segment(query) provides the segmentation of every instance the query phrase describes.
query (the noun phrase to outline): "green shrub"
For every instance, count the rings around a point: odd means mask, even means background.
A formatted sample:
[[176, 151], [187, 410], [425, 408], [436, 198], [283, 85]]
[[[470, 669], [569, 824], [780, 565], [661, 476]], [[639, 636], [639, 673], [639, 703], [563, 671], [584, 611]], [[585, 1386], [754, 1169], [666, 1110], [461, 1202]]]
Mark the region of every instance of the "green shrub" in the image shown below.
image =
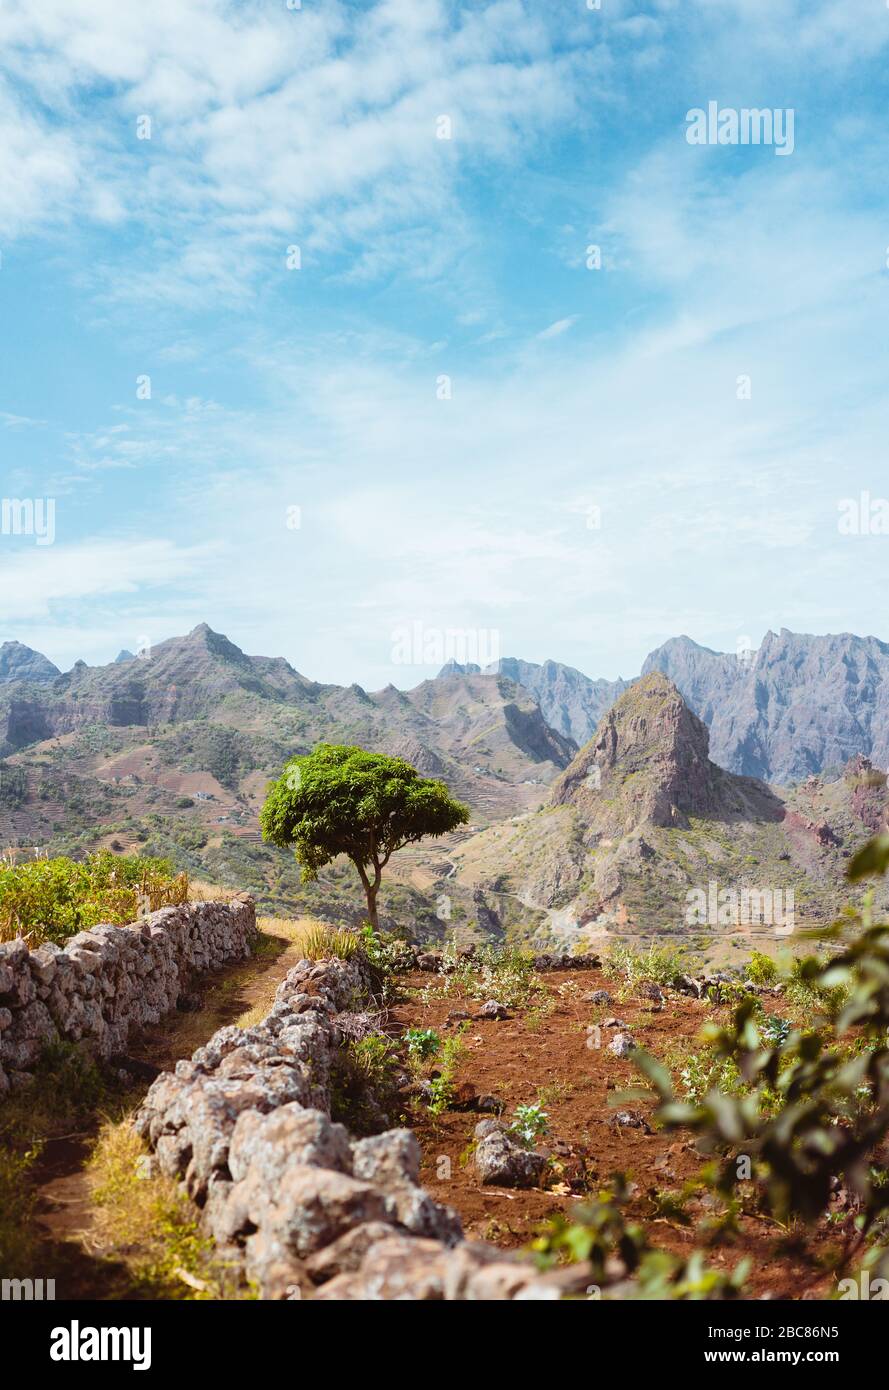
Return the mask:
[[456, 943], [449, 942], [443, 953], [446, 970], [445, 987], [447, 992], [464, 991], [469, 997], [480, 1001], [495, 1000], [507, 1008], [521, 1008], [527, 1005], [540, 986], [534, 970], [533, 957], [517, 948], [508, 946], [482, 945], [472, 957], [458, 956]]
[[425, 1029], [409, 1028], [404, 1033], [402, 1039], [406, 1046], [411, 1060], [418, 1063], [434, 1057], [440, 1052], [442, 1045], [441, 1037], [432, 1029]]
[[779, 974], [778, 966], [775, 960], [764, 953], [754, 950], [751, 954], [745, 973], [745, 978], [758, 985], [768, 985], [777, 981]]
[[630, 986], [645, 979], [661, 984], [670, 984], [677, 975], [696, 972], [701, 961], [684, 947], [658, 946], [652, 943], [647, 950], [641, 951], [627, 945], [614, 946], [603, 961], [603, 969], [605, 973], [614, 977], [623, 976]]
[[80, 931], [101, 923], [123, 925], [136, 919], [142, 909], [153, 910], [187, 901], [188, 881], [184, 874], [174, 875], [171, 864], [166, 860], [116, 855], [109, 850], [99, 850], [80, 862], [63, 857], [35, 861], [16, 866], [0, 865], [0, 941], [22, 936], [33, 946], [47, 940], [60, 943]]
[[406, 941], [395, 933], [379, 930], [375, 931], [369, 920], [365, 920], [361, 929], [361, 941], [367, 958], [383, 977], [409, 970], [413, 964], [413, 958]]
[[439, 1073], [430, 1083], [430, 1091], [427, 1106], [429, 1113], [434, 1116], [440, 1115], [450, 1107], [454, 1097], [454, 1081], [456, 1070], [465, 1047], [463, 1036], [467, 1025], [464, 1024], [459, 1031], [445, 1041], [441, 1051], [438, 1067]]
[[785, 986], [785, 998], [807, 1012], [830, 1016], [839, 1012], [848, 996], [848, 984], [846, 979], [828, 984], [822, 977], [827, 961], [824, 956], [812, 956], [793, 960]]

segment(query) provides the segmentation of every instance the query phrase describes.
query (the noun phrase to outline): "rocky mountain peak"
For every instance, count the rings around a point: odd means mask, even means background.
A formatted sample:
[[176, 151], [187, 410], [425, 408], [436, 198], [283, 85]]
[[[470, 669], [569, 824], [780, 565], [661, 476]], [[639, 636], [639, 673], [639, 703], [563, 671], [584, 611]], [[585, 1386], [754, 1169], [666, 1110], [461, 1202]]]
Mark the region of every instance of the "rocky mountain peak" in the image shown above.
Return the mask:
[[190, 631], [185, 637], [171, 640], [182, 647], [203, 650], [223, 660], [242, 665], [249, 664], [249, 659], [242, 650], [233, 643], [223, 634], [214, 631], [207, 623], [203, 622]]
[[603, 770], [632, 770], [664, 755], [686, 766], [709, 761], [709, 732], [705, 724], [688, 708], [675, 684], [662, 673], [655, 671], [643, 677], [629, 690], [622, 695], [600, 724], [595, 741]]
[[688, 816], [716, 815], [725, 812], [729, 779], [709, 758], [709, 733], [705, 724], [689, 709], [673, 682], [658, 671], [651, 671], [624, 693], [602, 719], [592, 740], [585, 746], [554, 785], [552, 804], [573, 804], [584, 819], [601, 823], [605, 830], [625, 832], [644, 823], [664, 827], [688, 825]]
[[40, 683], [52, 681], [60, 675], [59, 669], [43, 655], [18, 641], [12, 640], [0, 644], [0, 683], [19, 680]]
[[444, 678], [455, 675], [476, 675], [481, 673], [481, 668], [477, 663], [469, 662], [462, 665], [453, 658], [444, 664], [438, 673], [438, 678]]

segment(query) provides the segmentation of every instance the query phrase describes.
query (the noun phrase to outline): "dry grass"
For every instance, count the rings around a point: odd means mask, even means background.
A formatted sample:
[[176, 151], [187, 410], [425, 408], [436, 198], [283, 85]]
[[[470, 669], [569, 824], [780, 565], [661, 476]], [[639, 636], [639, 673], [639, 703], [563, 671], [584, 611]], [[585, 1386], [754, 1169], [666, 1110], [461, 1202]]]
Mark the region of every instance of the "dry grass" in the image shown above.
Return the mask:
[[334, 933], [314, 918], [287, 919], [263, 916], [256, 920], [261, 934], [259, 943], [254, 947], [253, 960], [257, 963], [264, 958], [269, 959], [269, 967], [264, 976], [260, 975], [255, 978], [252, 991], [253, 999], [250, 1007], [234, 1020], [238, 1026], [246, 1028], [262, 1021], [271, 1009], [277, 987], [289, 969], [301, 959], [320, 959], [324, 957], [314, 953], [322, 941], [327, 945], [326, 955], [334, 953], [332, 949]]
[[136, 1290], [150, 1298], [201, 1300], [239, 1296], [234, 1272], [216, 1258], [212, 1241], [202, 1234], [195, 1219], [196, 1211], [174, 1179], [146, 1170], [149, 1162], [146, 1148], [128, 1120], [103, 1124], [87, 1168], [92, 1207], [90, 1238], [95, 1254], [125, 1264]]
[[0, 1142], [0, 1269], [7, 1275], [25, 1275], [33, 1268], [35, 1243], [33, 1223], [35, 1199], [29, 1182], [29, 1170], [37, 1155], [36, 1149], [20, 1153]]
[[240, 890], [216, 885], [200, 880], [190, 880], [188, 891], [188, 901], [193, 903], [204, 902], [228, 902], [235, 898]]
[[257, 921], [257, 926], [262, 934], [272, 938], [279, 938], [283, 937], [295, 945], [301, 943], [306, 933], [318, 925], [314, 918], [299, 918], [291, 919], [268, 916], [258, 916]]

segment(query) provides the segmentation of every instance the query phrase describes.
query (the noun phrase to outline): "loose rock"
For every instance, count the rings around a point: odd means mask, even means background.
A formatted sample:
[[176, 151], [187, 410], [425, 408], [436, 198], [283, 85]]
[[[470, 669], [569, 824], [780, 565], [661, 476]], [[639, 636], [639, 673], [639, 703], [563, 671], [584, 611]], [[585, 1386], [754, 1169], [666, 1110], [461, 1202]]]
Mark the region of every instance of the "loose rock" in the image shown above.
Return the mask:
[[[499, 1124], [495, 1129], [486, 1130], [479, 1139], [474, 1156], [476, 1165], [482, 1184], [521, 1188], [537, 1186], [547, 1163], [545, 1155], [526, 1149], [512, 1139]], [[483, 1125], [491, 1125], [491, 1121], [485, 1121]]]

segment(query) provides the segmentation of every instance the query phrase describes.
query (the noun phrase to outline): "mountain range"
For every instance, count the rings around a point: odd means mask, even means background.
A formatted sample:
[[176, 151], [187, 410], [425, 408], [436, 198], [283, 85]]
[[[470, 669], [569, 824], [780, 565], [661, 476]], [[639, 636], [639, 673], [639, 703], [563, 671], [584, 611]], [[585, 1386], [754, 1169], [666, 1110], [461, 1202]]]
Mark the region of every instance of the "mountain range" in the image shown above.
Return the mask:
[[[503, 676], [482, 675], [429, 680], [406, 692], [391, 685], [378, 692], [313, 682], [282, 659], [249, 655], [203, 623], [187, 635], [163, 641], [142, 657], [123, 653], [113, 662], [93, 668], [80, 661], [64, 675], [17, 643], [3, 646], [5, 678], [0, 683], [0, 850], [77, 854], [101, 848], [166, 856], [199, 880], [251, 889], [266, 908], [291, 912], [296, 904], [321, 915], [349, 918], [355, 912], [354, 886], [344, 866], [331, 866], [320, 885], [303, 885], [292, 855], [261, 843], [257, 818], [267, 784], [291, 754], [308, 751], [320, 741], [347, 742], [403, 756], [427, 774], [441, 777], [471, 808], [476, 823], [485, 824], [537, 805], [555, 775], [571, 761], [577, 746], [547, 724], [531, 694]], [[436, 875], [420, 867], [399, 883], [393, 873], [385, 902], [429, 934], [442, 931], [425, 892]]]
[[758, 653], [739, 658], [676, 637], [651, 654], [634, 680], [593, 680], [567, 665], [506, 659], [485, 670], [453, 663], [409, 691], [316, 683], [281, 658], [250, 656], [204, 623], [190, 633], [95, 668], [79, 662], [65, 673], [20, 642], [0, 646], [0, 846], [39, 846], [52, 853], [76, 853], [103, 847], [168, 855], [195, 877], [251, 889], [271, 911], [296, 907], [341, 919], [357, 911], [348, 870], [332, 865], [321, 884], [302, 885], [291, 856], [261, 843], [256, 819], [267, 783], [287, 757], [324, 740], [355, 743], [405, 757], [428, 775], [439, 776], [471, 807], [472, 825], [443, 841], [411, 847], [393, 858], [384, 910], [425, 936], [441, 935], [446, 926], [543, 943], [645, 923], [681, 924], [686, 893], [716, 875], [741, 886], [795, 887], [798, 903], [812, 921], [841, 907], [848, 895], [842, 869], [853, 847], [885, 822], [887, 745], [883, 709], [889, 687], [889, 647], [871, 638], [768, 634]]
[[[674, 637], [649, 654], [643, 663], [642, 676], [657, 670], [670, 677], [692, 711], [709, 726], [711, 757], [724, 769], [781, 785], [796, 783], [812, 773], [837, 772], [859, 752], [884, 768], [889, 759], [889, 646], [875, 638], [846, 634], [815, 636], [782, 631], [767, 633], [758, 651], [738, 655], [713, 651], [684, 636]], [[594, 680], [573, 668], [551, 661], [536, 665], [508, 657], [485, 669], [507, 675], [535, 697], [548, 724], [581, 745], [591, 738], [602, 715], [633, 682]]]

